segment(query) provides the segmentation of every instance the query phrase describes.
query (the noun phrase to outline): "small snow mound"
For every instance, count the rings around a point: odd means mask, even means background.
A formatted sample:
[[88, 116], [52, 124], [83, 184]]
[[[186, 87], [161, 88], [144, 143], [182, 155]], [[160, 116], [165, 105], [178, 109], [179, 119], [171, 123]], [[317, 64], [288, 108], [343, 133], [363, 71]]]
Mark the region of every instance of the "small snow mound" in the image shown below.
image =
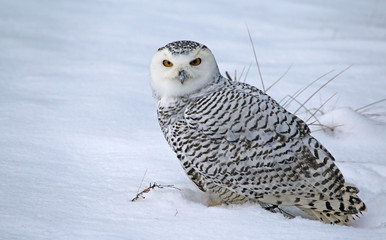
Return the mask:
[[385, 126], [378, 122], [370, 119], [353, 110], [353, 109], [349, 107], [343, 108], [338, 108], [323, 115], [319, 119], [320, 123], [325, 126], [329, 128], [334, 135], [340, 137], [350, 135], [354, 135], [359, 137], [372, 138], [377, 135], [379, 135], [379, 131], [386, 130]]

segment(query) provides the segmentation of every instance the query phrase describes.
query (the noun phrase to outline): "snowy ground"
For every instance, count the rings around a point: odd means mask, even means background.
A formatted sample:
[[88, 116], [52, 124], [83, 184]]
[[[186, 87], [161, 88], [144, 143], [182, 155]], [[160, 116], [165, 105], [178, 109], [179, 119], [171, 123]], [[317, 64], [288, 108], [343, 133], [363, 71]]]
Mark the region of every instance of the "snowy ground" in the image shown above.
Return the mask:
[[[315, 0], [309, 1], [212, 1], [200, 0], [189, 4], [182, 1], [69, 0], [63, 1], [37, 0], [26, 1], [0, 0], [0, 239], [298, 239], [384, 239], [386, 232], [386, 135], [385, 117], [374, 121], [363, 117], [352, 110], [386, 97], [386, 2], [382, 0], [330, 1]], [[278, 100], [331, 70], [336, 70], [314, 85], [312, 91], [348, 65], [355, 64], [326, 87], [307, 106], [317, 106], [335, 92], [339, 95], [323, 108], [327, 114], [319, 118], [324, 124], [341, 125], [333, 135], [320, 132], [313, 133], [333, 154], [347, 181], [356, 184], [361, 191], [360, 196], [368, 205], [368, 212], [350, 227], [328, 225], [300, 217], [290, 220], [252, 205], [206, 207], [205, 202], [207, 197], [194, 187], [185, 175], [176, 158], [163, 138], [156, 119], [156, 106], [149, 87], [149, 63], [157, 48], [171, 41], [183, 39], [195, 40], [205, 44], [214, 52], [222, 72], [238, 73], [254, 59], [246, 28], [247, 24], [251, 32], [265, 82], [269, 85], [281, 76], [290, 65], [295, 64], [283, 80], [268, 93]], [[143, 188], [151, 182], [174, 185], [183, 191], [169, 188], [151, 190], [144, 199], [132, 202], [146, 170]], [[260, 87], [257, 69], [253, 66], [246, 81]], [[385, 112], [386, 104], [382, 103], [368, 112]]]

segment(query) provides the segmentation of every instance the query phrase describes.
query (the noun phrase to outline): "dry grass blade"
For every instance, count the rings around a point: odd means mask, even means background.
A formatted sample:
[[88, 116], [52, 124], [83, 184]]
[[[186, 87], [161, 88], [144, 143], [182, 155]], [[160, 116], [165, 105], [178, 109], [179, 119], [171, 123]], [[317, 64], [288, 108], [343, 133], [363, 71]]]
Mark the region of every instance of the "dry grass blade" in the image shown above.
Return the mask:
[[240, 81], [244, 73], [246, 66], [244, 66], [240, 75], [238, 78], [238, 81]]
[[[384, 116], [386, 116], [386, 112], [381, 112], [377, 113], [359, 113], [362, 115], [369, 118], [376, 118]], [[386, 124], [385, 122], [384, 124]]]
[[349, 66], [340, 72], [330, 79], [319, 88], [305, 101], [303, 103], [294, 113], [295, 114], [311, 99], [312, 99], [313, 96], [322, 89], [329, 83], [335, 79], [339, 76], [344, 72], [353, 66], [351, 65]]
[[343, 126], [341, 123], [341, 125], [337, 125], [332, 127], [325, 125], [321, 124], [317, 124], [314, 123], [309, 125], [318, 126], [322, 127], [321, 128], [316, 130], [313, 130], [313, 132], [323, 131], [327, 131], [325, 130], [327, 129], [332, 132], [336, 129], [334, 128], [337, 128]]
[[259, 73], [262, 85], [263, 92], [266, 92], [263, 79], [262, 76], [262, 75], [259, 64], [257, 58], [257, 57], [254, 46], [250, 32], [248, 26], [247, 29], [249, 37], [252, 47], [255, 59], [255, 60]]
[[359, 161], [349, 161], [339, 160], [335, 160], [335, 162], [346, 163], [353, 164], [351, 163], [364, 164], [369, 164], [369, 162]]
[[293, 65], [292, 63], [287, 69], [282, 75], [283, 76], [281, 76], [271, 85], [267, 88], [265, 92], [267, 92], [276, 84], [287, 74]]
[[386, 99], [383, 99], [379, 100], [375, 102], [368, 104], [359, 108], [355, 109], [356, 112], [361, 113], [362, 113], [368, 110], [369, 107], [385, 101], [386, 101]]
[[[282, 106], [286, 107], [286, 105], [292, 98], [290, 97], [296, 98], [297, 93], [302, 90], [300, 89], [298, 89], [293, 95], [296, 97], [293, 97], [294, 96], [288, 94], [282, 98], [279, 102]], [[286, 98], [290, 99], [288, 100], [283, 104], [281, 104]]]
[[[237, 76], [237, 70], [234, 71], [234, 77], [232, 78], [227, 70], [226, 72], [225, 70], [225, 74], [228, 79], [232, 81], [239, 82], [240, 82], [241, 79], [244, 74], [246, 67], [247, 66], [244, 66], [240, 75], [241, 76]], [[251, 63], [247, 71], [246, 75], [246, 77], [248, 73], [251, 65]], [[244, 81], [245, 83], [245, 80]]]
[[147, 173], [148, 169], [146, 169], [141, 181], [137, 191], [137, 196], [139, 194], [140, 188], [141, 188], [145, 177]]
[[[293, 99], [293, 101], [294, 101], [300, 105], [300, 107], [305, 109], [305, 111], [312, 115], [313, 113], [300, 102], [296, 99]], [[315, 117], [317, 116], [313, 116], [315, 120], [314, 122], [318, 122], [321, 126], [322, 125], [319, 120], [319, 119]], [[290, 96], [288, 97], [292, 98], [294, 97]]]
[[[334, 69], [322, 75], [310, 83], [305, 87], [299, 91], [300, 90], [296, 91], [299, 92], [294, 94], [294, 99], [295, 99], [306, 90], [315, 83], [319, 80], [326, 76], [336, 70], [334, 70]], [[286, 108], [291, 104], [292, 100], [288, 102], [283, 106]]]
[[308, 123], [309, 120], [316, 115], [317, 111], [318, 113], [322, 107], [335, 96], [336, 96], [336, 93], [334, 94], [329, 98], [322, 104], [319, 106], [319, 108], [314, 111], [314, 113], [304, 122]]
[[252, 62], [251, 62], [248, 68], [244, 78], [244, 81], [245, 83], [249, 72], [252, 65]]
[[[333, 98], [336, 94], [334, 94], [328, 99], [313, 113], [296, 99], [293, 99], [293, 102], [294, 101], [300, 105], [301, 105], [301, 107], [305, 109], [305, 111], [311, 114], [311, 117], [308, 118], [306, 122], [308, 122], [312, 117], [315, 119], [312, 123], [308, 123], [309, 126], [318, 126], [321, 128], [319, 129], [314, 130], [311, 132], [324, 131], [328, 130], [332, 132], [333, 132], [335, 128], [342, 126], [344, 125], [329, 126], [322, 124], [318, 118], [315, 115], [329, 100]], [[292, 96], [288, 96], [289, 98], [293, 98]]]

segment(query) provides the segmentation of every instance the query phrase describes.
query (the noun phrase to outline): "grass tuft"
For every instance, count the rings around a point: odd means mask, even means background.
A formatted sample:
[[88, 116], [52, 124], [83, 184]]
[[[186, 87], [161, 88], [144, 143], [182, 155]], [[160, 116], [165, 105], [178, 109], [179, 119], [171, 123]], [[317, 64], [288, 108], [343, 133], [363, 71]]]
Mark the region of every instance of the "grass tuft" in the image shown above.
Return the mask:
[[[305, 100], [301, 101], [299, 99], [302, 94], [308, 89], [316, 84], [316, 83], [336, 70], [332, 70], [322, 75], [308, 84], [304, 87], [299, 89], [292, 94], [288, 94], [281, 99], [278, 103], [288, 110], [291, 104], [296, 103], [297, 107], [293, 114], [300, 114], [303, 109], [306, 116], [304, 121], [310, 126], [314, 127], [313, 132], [321, 131], [330, 132], [334, 132], [336, 128], [337, 128], [343, 125], [329, 126], [323, 125], [317, 117], [324, 114], [323, 109], [330, 100], [337, 96], [337, 93], [334, 94], [318, 106], [308, 107], [305, 105], [330, 83], [352, 67], [354, 65], [349, 65], [349, 66], [337, 73], [326, 81], [309, 96]], [[287, 74], [293, 66], [292, 63], [283, 74], [267, 88], [265, 88], [265, 84], [262, 75], [252, 38], [247, 26], [247, 31], [254, 55], [256, 66], [258, 70], [263, 92], [267, 92], [279, 83]], [[355, 109], [356, 112], [368, 118], [386, 117], [386, 112], [369, 112], [374, 111], [373, 107], [378, 104], [386, 101], [386, 98], [385, 98]], [[252, 64], [251, 62], [246, 72], [245, 72], [246, 67], [243, 68], [241, 74], [237, 77], [237, 70], [234, 71], [234, 77], [232, 78], [228, 72], [225, 72], [229, 80], [236, 81], [240, 81], [245, 71], [244, 81], [245, 82]]]

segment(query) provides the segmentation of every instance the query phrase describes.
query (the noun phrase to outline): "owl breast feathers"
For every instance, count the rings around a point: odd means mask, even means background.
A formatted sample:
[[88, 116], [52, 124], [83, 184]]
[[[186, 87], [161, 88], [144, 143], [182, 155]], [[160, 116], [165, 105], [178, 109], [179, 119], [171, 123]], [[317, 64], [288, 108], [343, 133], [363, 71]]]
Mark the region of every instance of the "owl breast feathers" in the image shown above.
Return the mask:
[[[230, 204], [234, 203], [255, 202], [265, 207], [280, 206], [296, 206], [316, 219], [333, 224], [349, 224], [353, 216], [366, 210], [366, 206], [357, 195], [358, 189], [354, 186], [345, 182], [343, 175], [334, 163], [334, 158], [317, 140], [310, 135], [310, 130], [303, 121], [280, 106], [276, 101], [256, 88], [247, 84], [234, 82], [222, 77], [212, 54], [208, 48], [201, 44], [190, 41], [177, 41], [169, 44], [159, 50], [154, 57], [151, 66], [151, 77], [153, 94], [158, 103], [158, 119], [166, 140], [176, 154], [189, 178], [203, 191], [213, 192], [225, 203]], [[164, 59], [170, 63], [165, 66]]]

